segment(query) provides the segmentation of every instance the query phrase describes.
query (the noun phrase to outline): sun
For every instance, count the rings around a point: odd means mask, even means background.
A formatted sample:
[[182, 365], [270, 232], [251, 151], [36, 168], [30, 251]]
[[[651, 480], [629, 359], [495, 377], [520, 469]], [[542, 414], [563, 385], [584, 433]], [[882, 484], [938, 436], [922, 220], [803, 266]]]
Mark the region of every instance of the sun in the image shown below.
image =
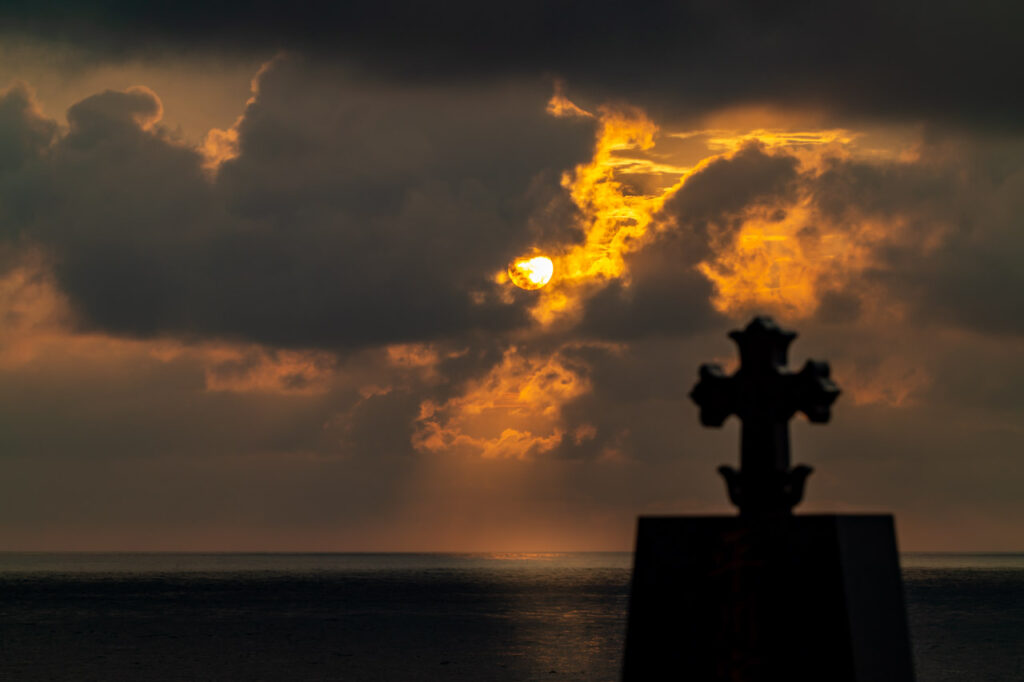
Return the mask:
[[550, 258], [543, 256], [537, 256], [529, 258], [516, 258], [508, 267], [508, 274], [512, 282], [517, 286], [526, 290], [536, 290], [544, 286], [551, 280], [554, 270], [554, 265]]

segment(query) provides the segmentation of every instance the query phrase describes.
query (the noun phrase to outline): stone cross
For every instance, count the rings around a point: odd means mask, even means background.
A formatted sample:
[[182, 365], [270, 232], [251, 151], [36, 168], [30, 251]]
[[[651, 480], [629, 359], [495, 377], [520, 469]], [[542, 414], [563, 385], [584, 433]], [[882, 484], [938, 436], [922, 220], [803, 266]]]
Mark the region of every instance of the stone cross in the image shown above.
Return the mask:
[[700, 378], [690, 395], [700, 408], [700, 419], [704, 426], [719, 427], [729, 415], [736, 414], [741, 420], [741, 469], [737, 471], [725, 465], [718, 469], [725, 479], [731, 501], [739, 507], [741, 516], [786, 515], [802, 500], [805, 480], [812, 470], [803, 464], [790, 468], [788, 421], [797, 411], [804, 412], [811, 422], [824, 423], [830, 419], [830, 407], [841, 391], [830, 379], [828, 363], [809, 360], [798, 374], [787, 368], [787, 349], [797, 334], [779, 328], [771, 317], [757, 317], [742, 331], [732, 331], [729, 335], [739, 346], [741, 366], [732, 376], [726, 376], [720, 366], [708, 363], [700, 367]]

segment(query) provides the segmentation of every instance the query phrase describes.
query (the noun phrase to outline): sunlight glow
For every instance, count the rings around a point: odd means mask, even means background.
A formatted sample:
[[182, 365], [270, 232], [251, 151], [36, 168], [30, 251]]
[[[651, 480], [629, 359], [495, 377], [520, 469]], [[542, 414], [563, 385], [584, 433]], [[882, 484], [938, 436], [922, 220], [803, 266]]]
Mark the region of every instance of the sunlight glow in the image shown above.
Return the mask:
[[531, 258], [520, 258], [513, 261], [508, 267], [508, 276], [513, 283], [520, 288], [527, 290], [534, 290], [542, 288], [552, 279], [554, 267], [552, 260], [545, 256], [536, 256]]

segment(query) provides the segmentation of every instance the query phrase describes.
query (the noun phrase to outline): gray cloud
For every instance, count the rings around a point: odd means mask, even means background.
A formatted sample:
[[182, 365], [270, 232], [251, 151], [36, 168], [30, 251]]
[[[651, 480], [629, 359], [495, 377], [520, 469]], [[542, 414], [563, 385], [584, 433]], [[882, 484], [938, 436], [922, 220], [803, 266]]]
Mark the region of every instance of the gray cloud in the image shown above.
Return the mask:
[[[663, 210], [663, 219], [672, 221], [681, 229], [695, 231], [700, 241], [707, 242], [711, 237], [709, 231], [713, 229], [716, 237], [727, 241], [742, 226], [746, 210], [756, 206], [770, 206], [795, 198], [798, 178], [796, 158], [787, 154], [768, 154], [758, 144], [749, 144], [730, 158], [717, 159], [690, 177], [680, 190], [667, 202]], [[707, 255], [707, 249], [694, 253], [694, 264]]]
[[405, 0], [336, 3], [320, 0], [282, 5], [268, 2], [138, 3], [114, 0], [87, 4], [53, 0], [46, 2], [11, 2], [5, 8], [5, 34], [14, 39], [26, 37], [76, 45], [93, 58], [121, 60], [194, 51], [268, 53], [285, 47], [343, 61], [375, 77], [406, 82], [453, 82], [554, 72], [598, 98], [624, 97], [657, 110], [698, 112], [735, 103], [779, 103], [835, 109], [850, 114], [977, 123], [1015, 128], [1020, 126], [1022, 48], [1019, 40], [1024, 12], [997, 0], [935, 4], [913, 0], [848, 3], [795, 0], [767, 5], [749, 0], [674, 2], [663, 0], [636, 5], [616, 0], [500, 3], [452, 2], [428, 7]]
[[923, 145], [919, 159], [909, 162], [872, 163], [833, 160], [831, 167], [812, 183], [815, 201], [823, 213], [839, 224], [855, 225], [860, 221], [879, 217], [904, 224], [903, 234], [882, 243], [876, 251], [878, 265], [865, 279], [883, 284], [892, 300], [907, 302], [916, 323], [966, 327], [983, 333], [1024, 334], [1024, 271], [1018, 266], [1024, 258], [1024, 235], [1019, 217], [1024, 213], [1024, 164], [1021, 160], [1022, 142], [1017, 136], [968, 137], [938, 133]]
[[26, 163], [37, 158], [50, 146], [57, 133], [56, 123], [43, 117], [36, 112], [28, 86], [19, 83], [10, 88], [0, 101], [0, 176], [19, 169]]
[[[589, 125], [555, 120], [543, 112], [547, 86], [498, 85], [480, 92], [417, 89], [401, 91], [345, 81], [340, 73], [285, 59], [262, 74], [259, 93], [239, 126], [239, 157], [226, 163], [213, 183], [204, 176], [199, 153], [175, 143], [165, 131], [140, 128], [158, 113], [159, 103], [149, 91], [105, 92], [76, 104], [68, 111], [69, 132], [28, 161], [12, 152], [9, 163], [26, 167], [3, 183], [5, 230], [24, 233], [51, 251], [57, 278], [85, 325], [128, 335], [170, 334], [238, 338], [285, 346], [349, 347], [373, 343], [439, 338], [475, 328], [506, 329], [525, 323], [523, 308], [489, 299], [475, 304], [469, 294], [490, 291], [492, 274], [530, 244], [530, 233], [567, 229], [544, 216], [563, 199], [556, 173], [588, 156], [592, 132]], [[43, 123], [26, 109], [6, 134], [26, 146]], [[16, 109], [21, 90], [7, 94], [4, 107]]]
[[710, 301], [713, 290], [711, 283], [695, 269], [699, 254], [706, 250], [706, 245], [687, 229], [659, 234], [650, 245], [625, 259], [632, 275], [628, 287], [617, 282], [605, 287], [587, 300], [577, 333], [601, 339], [625, 341], [652, 335], [682, 336], [725, 324], [725, 319], [713, 310]]

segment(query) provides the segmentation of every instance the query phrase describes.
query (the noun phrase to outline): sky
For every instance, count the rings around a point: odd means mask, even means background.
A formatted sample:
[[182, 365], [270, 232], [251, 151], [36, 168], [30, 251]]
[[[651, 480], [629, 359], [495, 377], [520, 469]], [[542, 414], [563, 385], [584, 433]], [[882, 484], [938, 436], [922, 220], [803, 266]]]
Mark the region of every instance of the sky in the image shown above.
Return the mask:
[[[1024, 57], [1022, 10], [1002, 2], [621, 2], [610, 0], [496, 3], [330, 2], [49, 2], [0, 4], [0, 550], [307, 551], [566, 551], [631, 549], [637, 514], [732, 514], [716, 466], [738, 463], [739, 424], [704, 429], [688, 396], [703, 362], [738, 365], [728, 333], [761, 313], [798, 332], [789, 363], [826, 359], [842, 391], [828, 425], [792, 420], [793, 462], [814, 466], [801, 512], [895, 513], [901, 549], [911, 551], [1024, 551]], [[552, 261], [550, 282], [522, 289], [510, 278], [509, 264], [542, 256]]]

